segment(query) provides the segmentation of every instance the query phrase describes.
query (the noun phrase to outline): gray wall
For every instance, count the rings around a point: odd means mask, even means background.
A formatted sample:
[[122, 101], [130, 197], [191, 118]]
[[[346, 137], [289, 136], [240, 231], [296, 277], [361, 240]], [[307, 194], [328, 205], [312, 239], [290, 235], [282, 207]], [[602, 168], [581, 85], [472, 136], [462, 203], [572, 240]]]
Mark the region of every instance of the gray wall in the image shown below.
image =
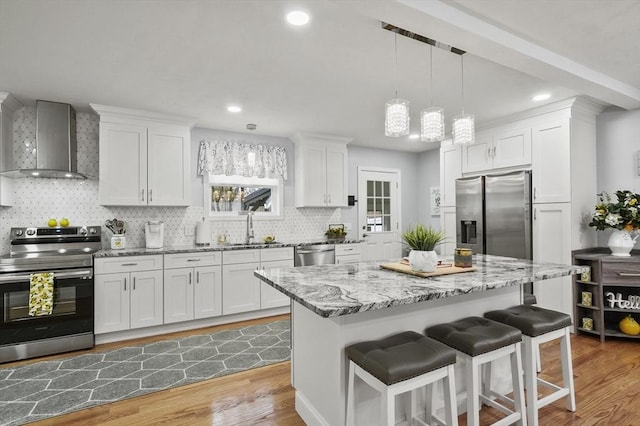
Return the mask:
[[418, 221], [427, 226], [431, 226], [435, 229], [440, 229], [440, 216], [431, 214], [431, 207], [430, 191], [431, 187], [440, 187], [440, 164], [439, 149], [433, 149], [419, 154], [419, 164], [418, 177], [419, 187], [418, 192], [419, 196], [418, 201]]
[[[597, 188], [598, 192], [604, 191], [612, 194], [617, 190], [630, 190], [640, 194], [640, 177], [638, 173], [638, 153], [640, 149], [640, 110], [628, 111], [610, 108], [599, 114], [596, 121], [597, 135]], [[605, 247], [610, 232], [598, 232], [598, 244]], [[597, 199], [594, 194], [594, 205]], [[636, 244], [636, 248], [640, 248], [640, 244]]]

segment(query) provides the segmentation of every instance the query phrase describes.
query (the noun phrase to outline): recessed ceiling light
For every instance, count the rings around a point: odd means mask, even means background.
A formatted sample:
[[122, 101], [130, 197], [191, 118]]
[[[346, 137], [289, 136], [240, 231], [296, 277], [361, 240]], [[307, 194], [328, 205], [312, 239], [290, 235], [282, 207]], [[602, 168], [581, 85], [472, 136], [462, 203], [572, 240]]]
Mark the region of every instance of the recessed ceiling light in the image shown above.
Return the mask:
[[286, 16], [287, 21], [291, 24], [296, 26], [300, 26], [305, 25], [309, 22], [310, 18], [308, 14], [305, 12], [297, 10], [298, 11], [293, 11], [288, 13]]
[[227, 111], [234, 113], [237, 113], [242, 111], [242, 108], [238, 106], [234, 105], [231, 105], [227, 107]]
[[418, 139], [420, 135], [418, 134], [410, 134], [409, 137], [409, 139]]
[[543, 101], [549, 99], [551, 96], [551, 94], [547, 93], [542, 93], [535, 95], [532, 99], [532, 100], [537, 102], [539, 101]]

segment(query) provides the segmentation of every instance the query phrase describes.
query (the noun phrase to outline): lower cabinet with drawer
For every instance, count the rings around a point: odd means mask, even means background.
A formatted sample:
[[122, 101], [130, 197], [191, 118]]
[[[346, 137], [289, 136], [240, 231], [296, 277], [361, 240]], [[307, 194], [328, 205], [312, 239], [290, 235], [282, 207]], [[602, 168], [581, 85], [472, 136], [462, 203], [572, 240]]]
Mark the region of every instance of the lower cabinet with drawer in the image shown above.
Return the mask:
[[117, 257], [95, 259], [94, 265], [95, 281], [95, 333], [99, 334], [158, 325], [163, 324], [163, 262], [162, 255]]
[[357, 263], [361, 261], [361, 245], [358, 243], [353, 243], [351, 244], [336, 244], [335, 249], [335, 263], [340, 264]]
[[620, 330], [619, 322], [630, 314], [636, 321], [640, 322], [640, 254], [634, 251], [630, 257], [611, 256], [608, 248], [577, 250], [573, 252], [573, 264], [586, 266], [590, 266], [590, 273], [574, 276], [574, 288], [575, 310], [574, 320], [576, 333], [599, 336], [602, 342], [608, 337], [640, 338], [640, 335], [633, 335], [625, 334]]
[[223, 252], [223, 265], [222, 269], [223, 279], [223, 300], [222, 313], [225, 315], [284, 306], [289, 305], [289, 298], [261, 281], [254, 276], [254, 271], [263, 268], [293, 267], [293, 248], [289, 247], [279, 248], [231, 250]]
[[166, 324], [197, 319], [208, 318], [222, 315], [222, 254], [218, 252], [207, 252], [205, 253], [190, 253], [168, 254], [164, 255], [164, 323]]

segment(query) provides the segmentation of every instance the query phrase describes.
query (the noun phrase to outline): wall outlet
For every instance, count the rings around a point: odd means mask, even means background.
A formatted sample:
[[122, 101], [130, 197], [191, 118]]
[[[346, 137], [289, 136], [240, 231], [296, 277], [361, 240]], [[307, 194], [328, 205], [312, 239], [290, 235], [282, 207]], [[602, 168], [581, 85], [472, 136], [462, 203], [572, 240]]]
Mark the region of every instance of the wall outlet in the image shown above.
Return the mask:
[[195, 234], [195, 225], [191, 226], [189, 225], [185, 225], [184, 231], [184, 235], [187, 236], [194, 236]]

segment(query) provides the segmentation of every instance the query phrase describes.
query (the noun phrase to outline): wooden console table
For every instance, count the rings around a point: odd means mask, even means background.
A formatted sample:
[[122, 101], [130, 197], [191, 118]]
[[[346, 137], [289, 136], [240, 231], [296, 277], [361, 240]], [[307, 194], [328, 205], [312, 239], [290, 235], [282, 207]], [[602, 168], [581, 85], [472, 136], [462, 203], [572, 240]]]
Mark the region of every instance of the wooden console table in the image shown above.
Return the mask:
[[[609, 248], [592, 248], [573, 251], [573, 265], [591, 266], [590, 278], [579, 274], [574, 277], [573, 291], [575, 304], [574, 311], [575, 334], [586, 334], [600, 337], [602, 343], [606, 337], [620, 337], [634, 339], [640, 339], [640, 335], [633, 336], [622, 333], [619, 329], [618, 324], [625, 316], [630, 314], [640, 323], [640, 251], [633, 250], [630, 257], [611, 256]], [[592, 320], [592, 329], [589, 329], [588, 319]], [[592, 295], [590, 304], [588, 294]]]

